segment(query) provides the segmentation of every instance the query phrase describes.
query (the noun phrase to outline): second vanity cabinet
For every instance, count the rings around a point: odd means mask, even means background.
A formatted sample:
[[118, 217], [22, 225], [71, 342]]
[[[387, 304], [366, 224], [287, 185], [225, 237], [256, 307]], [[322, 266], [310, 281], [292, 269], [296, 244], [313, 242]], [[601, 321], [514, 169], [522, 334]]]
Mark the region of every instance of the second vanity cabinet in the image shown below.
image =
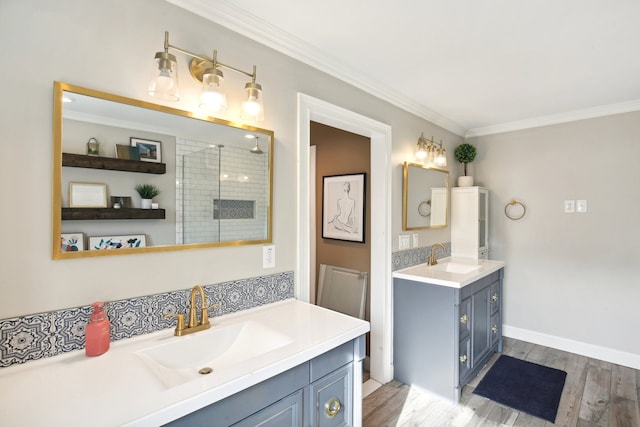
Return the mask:
[[394, 377], [401, 382], [432, 392], [457, 403], [464, 385], [480, 371], [494, 352], [502, 352], [502, 318], [501, 301], [503, 273], [502, 268], [461, 288], [431, 284], [394, 277]]
[[313, 359], [216, 403], [201, 409], [166, 425], [174, 427], [179, 426], [226, 426], [249, 427], [259, 426], [286, 427], [325, 427], [350, 426], [354, 425], [354, 369], [361, 369], [360, 361], [364, 358], [364, 336], [361, 336]]

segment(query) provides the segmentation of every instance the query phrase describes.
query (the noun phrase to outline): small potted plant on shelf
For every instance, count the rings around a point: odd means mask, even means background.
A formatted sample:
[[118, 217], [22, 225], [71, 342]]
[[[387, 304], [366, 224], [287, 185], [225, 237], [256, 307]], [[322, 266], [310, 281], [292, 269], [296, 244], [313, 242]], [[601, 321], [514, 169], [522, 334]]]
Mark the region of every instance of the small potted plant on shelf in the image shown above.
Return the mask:
[[467, 176], [467, 164], [473, 162], [477, 154], [476, 148], [472, 145], [467, 143], [463, 143], [456, 147], [454, 154], [457, 161], [464, 164], [464, 176], [460, 176], [458, 179], [458, 186], [462, 187], [466, 187], [473, 186], [473, 176]]
[[142, 209], [151, 209], [152, 205], [152, 199], [160, 194], [160, 190], [155, 186], [151, 184], [142, 184], [136, 186], [135, 189], [138, 193], [142, 199], [141, 204]]

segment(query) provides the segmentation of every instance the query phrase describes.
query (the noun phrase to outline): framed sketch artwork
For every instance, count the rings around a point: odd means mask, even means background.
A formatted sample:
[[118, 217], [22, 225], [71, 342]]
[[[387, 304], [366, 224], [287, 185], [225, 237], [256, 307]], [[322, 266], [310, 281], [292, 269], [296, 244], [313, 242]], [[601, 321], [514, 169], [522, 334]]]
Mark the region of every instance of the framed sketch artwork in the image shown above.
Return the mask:
[[323, 177], [322, 236], [323, 238], [349, 241], [364, 243], [365, 239], [365, 205], [366, 173], [331, 176]]

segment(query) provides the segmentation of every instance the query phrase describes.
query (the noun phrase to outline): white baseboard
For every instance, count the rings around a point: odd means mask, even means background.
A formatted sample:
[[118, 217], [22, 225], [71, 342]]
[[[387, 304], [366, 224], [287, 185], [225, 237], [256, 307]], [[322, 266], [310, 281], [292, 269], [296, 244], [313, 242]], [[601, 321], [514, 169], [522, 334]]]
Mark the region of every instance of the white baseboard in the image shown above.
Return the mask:
[[508, 325], [503, 325], [503, 335], [507, 337], [516, 339], [552, 348], [577, 354], [640, 370], [640, 355], [577, 341], [510, 326]]

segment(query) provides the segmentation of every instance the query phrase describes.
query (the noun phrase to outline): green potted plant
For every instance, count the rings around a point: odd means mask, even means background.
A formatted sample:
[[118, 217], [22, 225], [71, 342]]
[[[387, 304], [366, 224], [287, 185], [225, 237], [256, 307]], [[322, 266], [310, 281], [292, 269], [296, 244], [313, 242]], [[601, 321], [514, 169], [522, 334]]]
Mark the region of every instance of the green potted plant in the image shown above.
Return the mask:
[[151, 209], [152, 201], [153, 198], [160, 194], [160, 190], [155, 186], [151, 184], [140, 184], [135, 187], [135, 189], [138, 193], [142, 199], [141, 204], [142, 209]]
[[476, 148], [472, 144], [464, 143], [456, 147], [454, 154], [457, 161], [464, 164], [464, 176], [460, 176], [458, 179], [458, 186], [463, 187], [473, 186], [473, 177], [467, 175], [467, 164], [473, 162], [477, 154]]

